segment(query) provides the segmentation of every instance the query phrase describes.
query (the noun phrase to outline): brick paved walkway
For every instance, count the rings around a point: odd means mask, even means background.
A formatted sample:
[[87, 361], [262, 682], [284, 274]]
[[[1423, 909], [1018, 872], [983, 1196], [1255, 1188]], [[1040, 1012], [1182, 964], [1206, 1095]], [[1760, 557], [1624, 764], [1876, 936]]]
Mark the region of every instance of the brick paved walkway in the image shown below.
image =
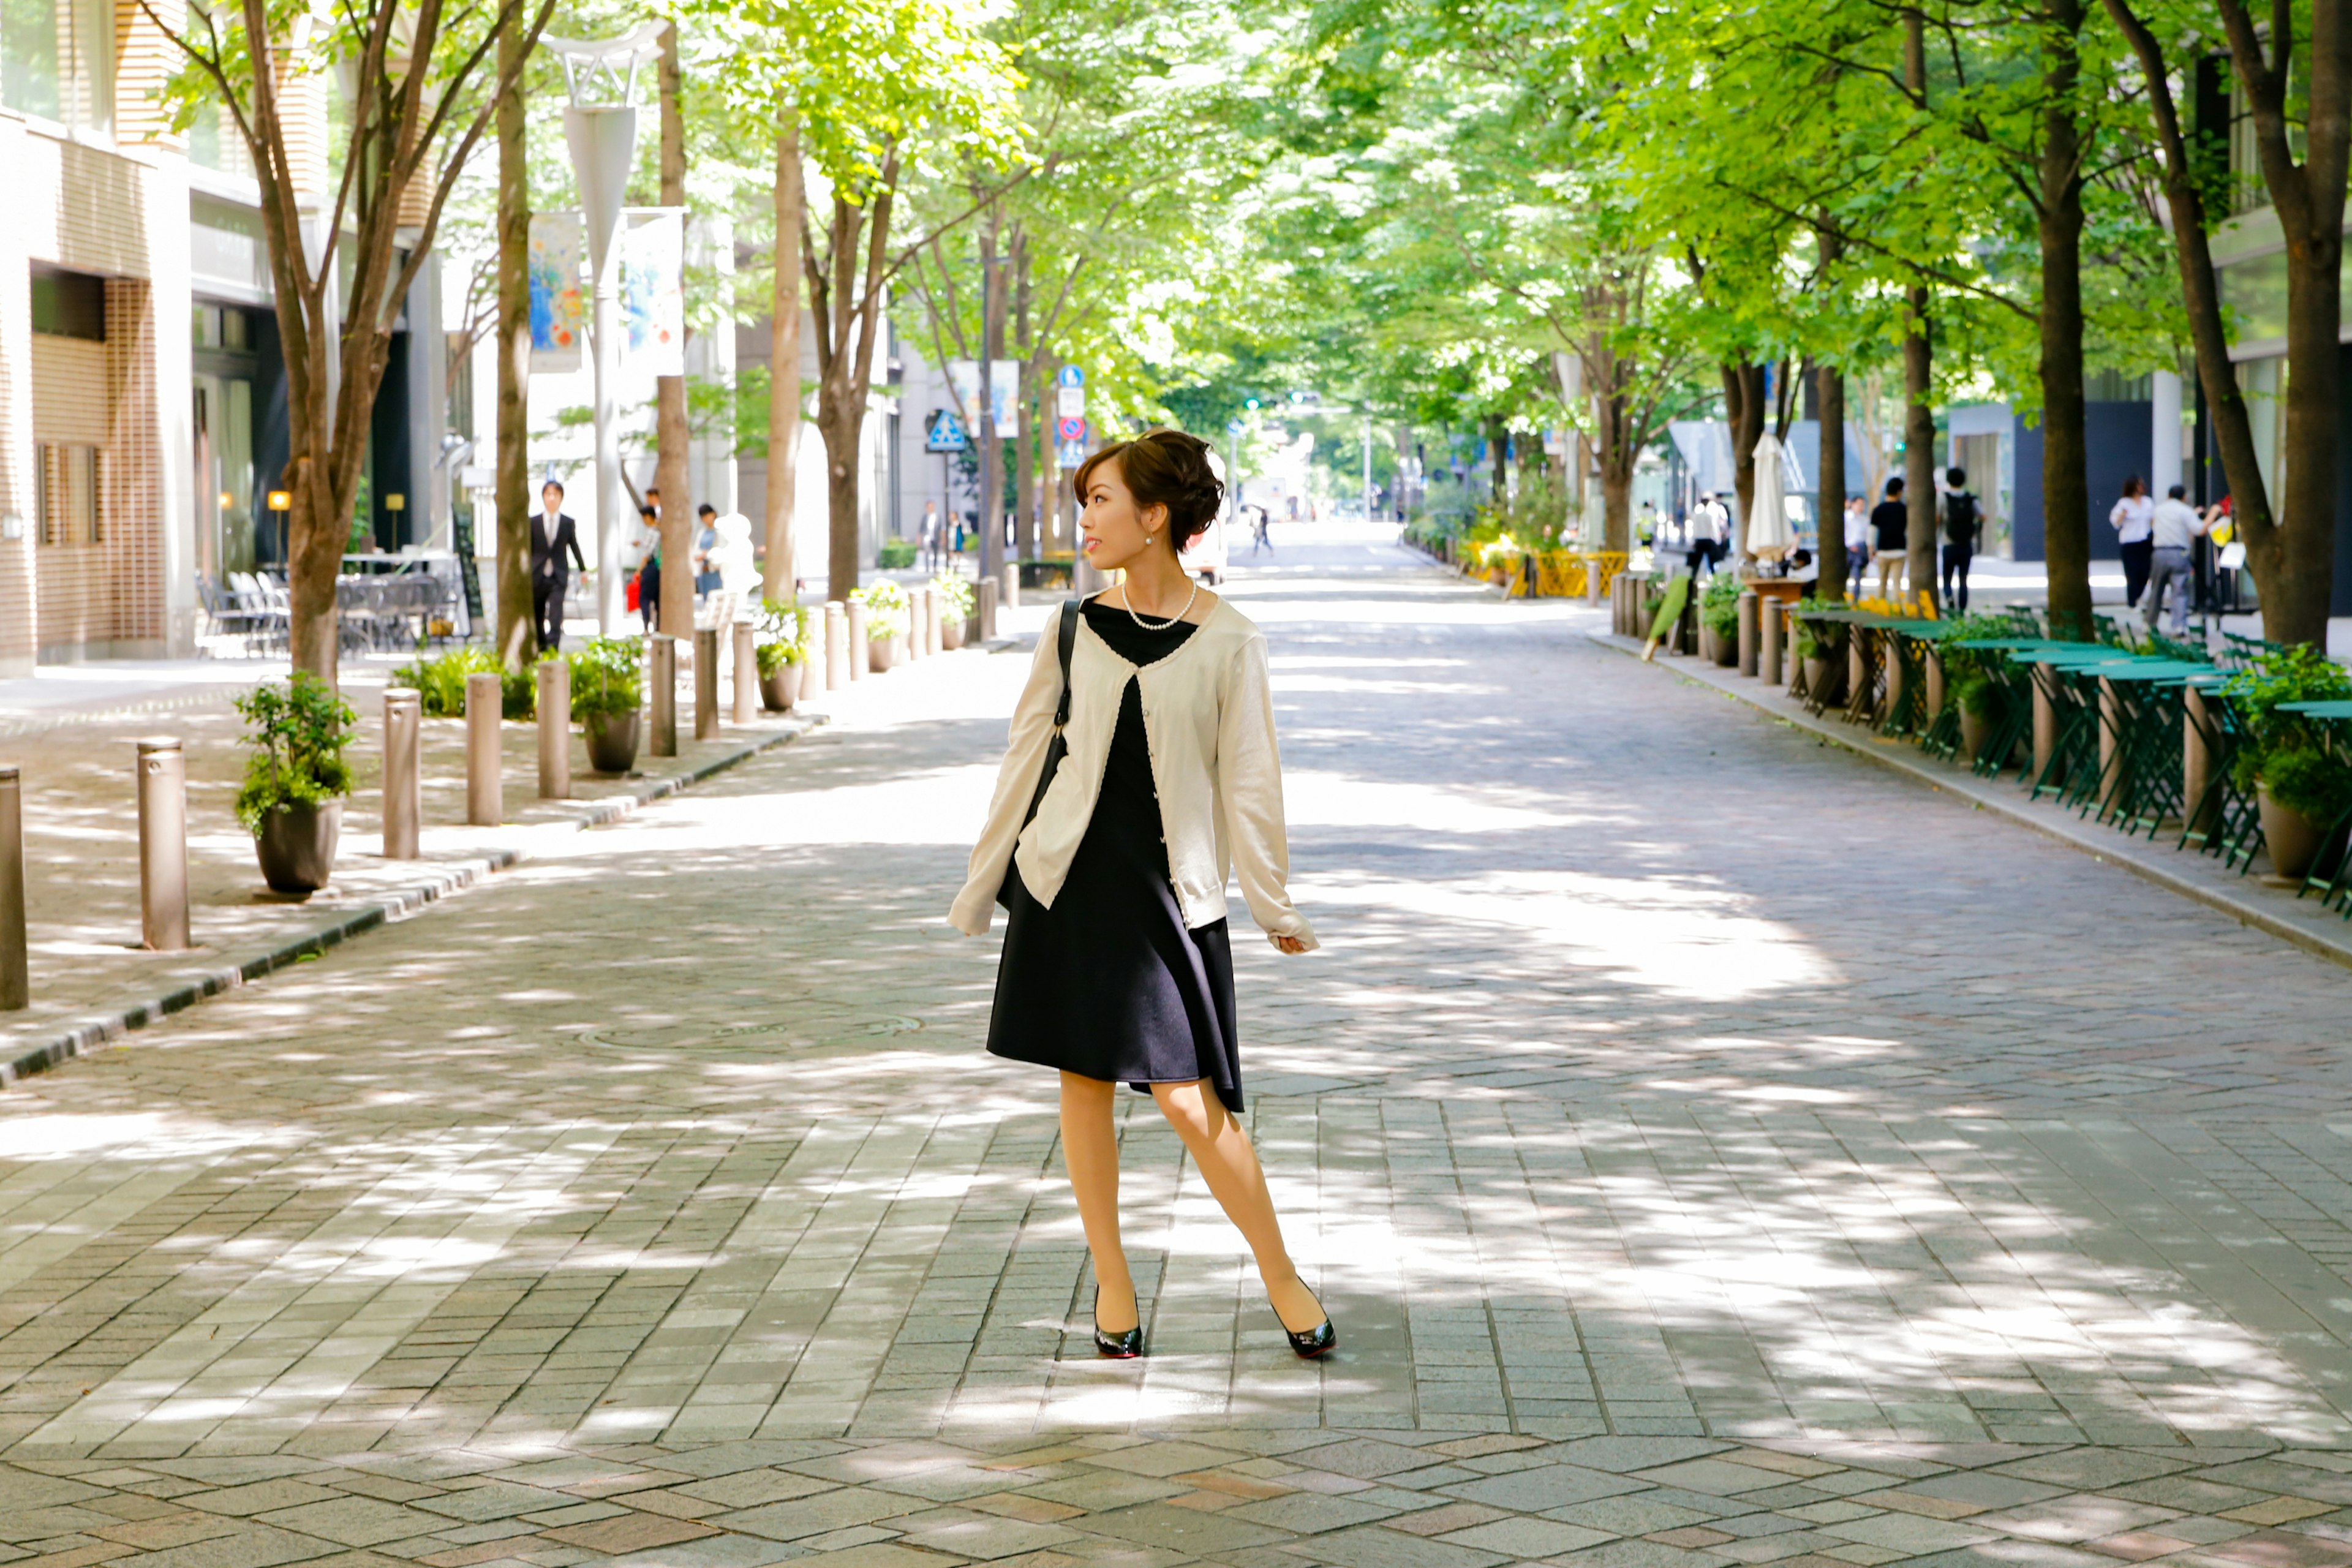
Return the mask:
[[2352, 1568], [2352, 975], [1589, 644], [1581, 608], [1501, 604], [1379, 546], [1286, 548], [1233, 590], [1274, 638], [1301, 898], [1328, 945], [1306, 960], [1236, 943], [1255, 1122], [1295, 1245], [1343, 1329], [1343, 1352], [1318, 1366], [1290, 1359], [1237, 1244], [1145, 1101], [1127, 1105], [1129, 1225], [1154, 1354], [1120, 1365], [1090, 1355], [1083, 1243], [1055, 1163], [1050, 1081], [980, 1051], [996, 950], [942, 925], [1024, 658], [946, 658], [893, 676], [829, 729], [338, 952], [200, 1007], [0, 1100], [0, 1563], [243, 1568], [288, 1563], [744, 1568], [818, 1552], [843, 1568], [935, 1568], [962, 1561], [1469, 1568], [1538, 1559], [1620, 1568], [1967, 1563], [2067, 1568], [2160, 1558], [2206, 1568]]

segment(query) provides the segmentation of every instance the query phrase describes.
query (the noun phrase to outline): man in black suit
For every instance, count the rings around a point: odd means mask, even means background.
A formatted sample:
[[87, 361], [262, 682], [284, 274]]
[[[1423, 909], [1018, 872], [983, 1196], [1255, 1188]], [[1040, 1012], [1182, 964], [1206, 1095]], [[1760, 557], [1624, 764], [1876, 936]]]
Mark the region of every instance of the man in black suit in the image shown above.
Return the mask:
[[584, 572], [587, 568], [577, 539], [575, 521], [561, 511], [565, 489], [551, 478], [542, 488], [542, 512], [530, 518], [530, 568], [536, 629], [541, 648], [551, 650], [561, 647], [563, 608], [568, 584], [566, 555]]

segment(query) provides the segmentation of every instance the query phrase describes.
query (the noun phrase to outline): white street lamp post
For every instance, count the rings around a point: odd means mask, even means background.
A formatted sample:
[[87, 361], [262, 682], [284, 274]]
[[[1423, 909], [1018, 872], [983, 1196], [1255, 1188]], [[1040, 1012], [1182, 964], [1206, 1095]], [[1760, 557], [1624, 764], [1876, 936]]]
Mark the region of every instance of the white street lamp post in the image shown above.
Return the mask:
[[623, 488], [615, 421], [619, 360], [619, 243], [622, 205], [633, 159], [636, 121], [634, 95], [636, 65], [658, 52], [661, 24], [652, 22], [619, 38], [599, 41], [542, 38], [543, 45], [563, 61], [570, 98], [563, 121], [581, 198], [593, 279], [591, 332], [593, 376], [598, 618], [600, 636], [615, 637], [624, 631]]

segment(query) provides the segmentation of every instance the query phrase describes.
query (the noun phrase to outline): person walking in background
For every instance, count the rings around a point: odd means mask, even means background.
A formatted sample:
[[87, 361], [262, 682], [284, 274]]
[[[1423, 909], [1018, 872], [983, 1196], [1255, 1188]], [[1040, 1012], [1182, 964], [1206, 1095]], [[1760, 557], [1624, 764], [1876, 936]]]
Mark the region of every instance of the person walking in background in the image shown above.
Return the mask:
[[1729, 521], [1728, 512], [1718, 497], [1709, 492], [1692, 513], [1690, 527], [1690, 543], [1685, 554], [1686, 570], [1695, 582], [1702, 574], [1701, 568], [1712, 573], [1723, 558], [1728, 535]]
[[[551, 477], [541, 488], [542, 510], [530, 521], [530, 550], [535, 628], [541, 650], [554, 651], [561, 648], [565, 600], [568, 591], [567, 556], [583, 574], [587, 569], [577, 537], [575, 520], [561, 511], [565, 488]], [[607, 569], [618, 571], [618, 562]]]
[[994, 1056], [1058, 1069], [1062, 1150], [1095, 1271], [1094, 1342], [1099, 1355], [1124, 1360], [1143, 1353], [1142, 1315], [1120, 1232], [1117, 1090], [1121, 1082], [1151, 1093], [1214, 1196], [1247, 1243], [1287, 1342], [1300, 1358], [1318, 1357], [1337, 1343], [1331, 1320], [1294, 1265], [1244, 1123], [1225, 890], [1231, 865], [1251, 915], [1280, 952], [1299, 955], [1318, 946], [1312, 929], [1289, 899], [1281, 777], [1265, 637], [1246, 617], [1187, 575], [1180, 552], [1218, 517], [1224, 491], [1201, 439], [1171, 429], [1099, 447], [1076, 472], [1085, 556], [1098, 572], [1124, 571], [1118, 586], [1063, 606], [1040, 637], [982, 829], [949, 919], [965, 935], [984, 935], [1000, 903], [1009, 913], [986, 1048]]
[[698, 510], [698, 527], [694, 553], [695, 588], [698, 605], [721, 586], [719, 569], [710, 562], [710, 552], [720, 542], [715, 526], [718, 517], [715, 506], [705, 502]]
[[2207, 522], [2185, 500], [2185, 486], [2173, 485], [2165, 500], [2152, 507], [2150, 521], [2150, 570], [2143, 609], [2145, 624], [2154, 631], [2168, 587], [2171, 592], [2171, 636], [2178, 639], [2186, 634], [2189, 605], [2194, 584], [2192, 552], [2197, 539], [2206, 531]]
[[[648, 537], [644, 543], [644, 558], [637, 575], [638, 606], [644, 628], [648, 635], [658, 629], [660, 572], [660, 540], [657, 508], [650, 502], [639, 508], [641, 523]], [[648, 490], [648, 498], [658, 492]]]
[[1878, 593], [1881, 599], [1895, 605], [1906, 588], [1907, 508], [1903, 500], [1906, 480], [1898, 477], [1887, 479], [1882, 501], [1869, 513], [1872, 534], [1871, 551], [1878, 568]]
[[1966, 472], [1955, 465], [1946, 471], [1947, 489], [1940, 500], [1943, 542], [1941, 548], [1941, 581], [1944, 601], [1965, 616], [1969, 600], [1968, 577], [1983, 521], [1978, 499], [1966, 489]]
[[2154, 507], [2145, 484], [2137, 474], [2127, 477], [2120, 498], [2111, 510], [2109, 521], [2116, 528], [2126, 577], [2126, 605], [2137, 606], [2148, 578], [2153, 549], [2151, 538]]
[[1858, 601], [1863, 595], [1869, 555], [1870, 517], [1864, 500], [1859, 495], [1850, 495], [1846, 500], [1843, 517], [1843, 534], [1851, 587], [1848, 596]]

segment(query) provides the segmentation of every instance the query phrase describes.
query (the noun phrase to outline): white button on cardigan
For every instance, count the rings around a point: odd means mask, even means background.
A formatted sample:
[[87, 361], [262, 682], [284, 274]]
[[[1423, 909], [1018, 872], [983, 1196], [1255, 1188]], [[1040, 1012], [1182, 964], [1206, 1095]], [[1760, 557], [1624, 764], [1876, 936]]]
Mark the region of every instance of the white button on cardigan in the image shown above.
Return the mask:
[[989, 814], [950, 918], [954, 927], [974, 936], [989, 930], [1008, 865], [1016, 862], [1029, 894], [1050, 909], [1090, 821], [1128, 681], [1139, 683], [1171, 879], [1186, 927], [1196, 929], [1227, 916], [1226, 884], [1236, 872], [1249, 912], [1270, 937], [1293, 937], [1310, 949], [1318, 945], [1311, 928], [1290, 902], [1280, 772], [1263, 634], [1242, 614], [1220, 599], [1183, 645], [1140, 669], [1118, 656], [1081, 618], [1074, 647], [1066, 755], [1027, 828], [1021, 822], [1041, 773], [1060, 692], [1055, 622], [1048, 621], [1015, 712]]

